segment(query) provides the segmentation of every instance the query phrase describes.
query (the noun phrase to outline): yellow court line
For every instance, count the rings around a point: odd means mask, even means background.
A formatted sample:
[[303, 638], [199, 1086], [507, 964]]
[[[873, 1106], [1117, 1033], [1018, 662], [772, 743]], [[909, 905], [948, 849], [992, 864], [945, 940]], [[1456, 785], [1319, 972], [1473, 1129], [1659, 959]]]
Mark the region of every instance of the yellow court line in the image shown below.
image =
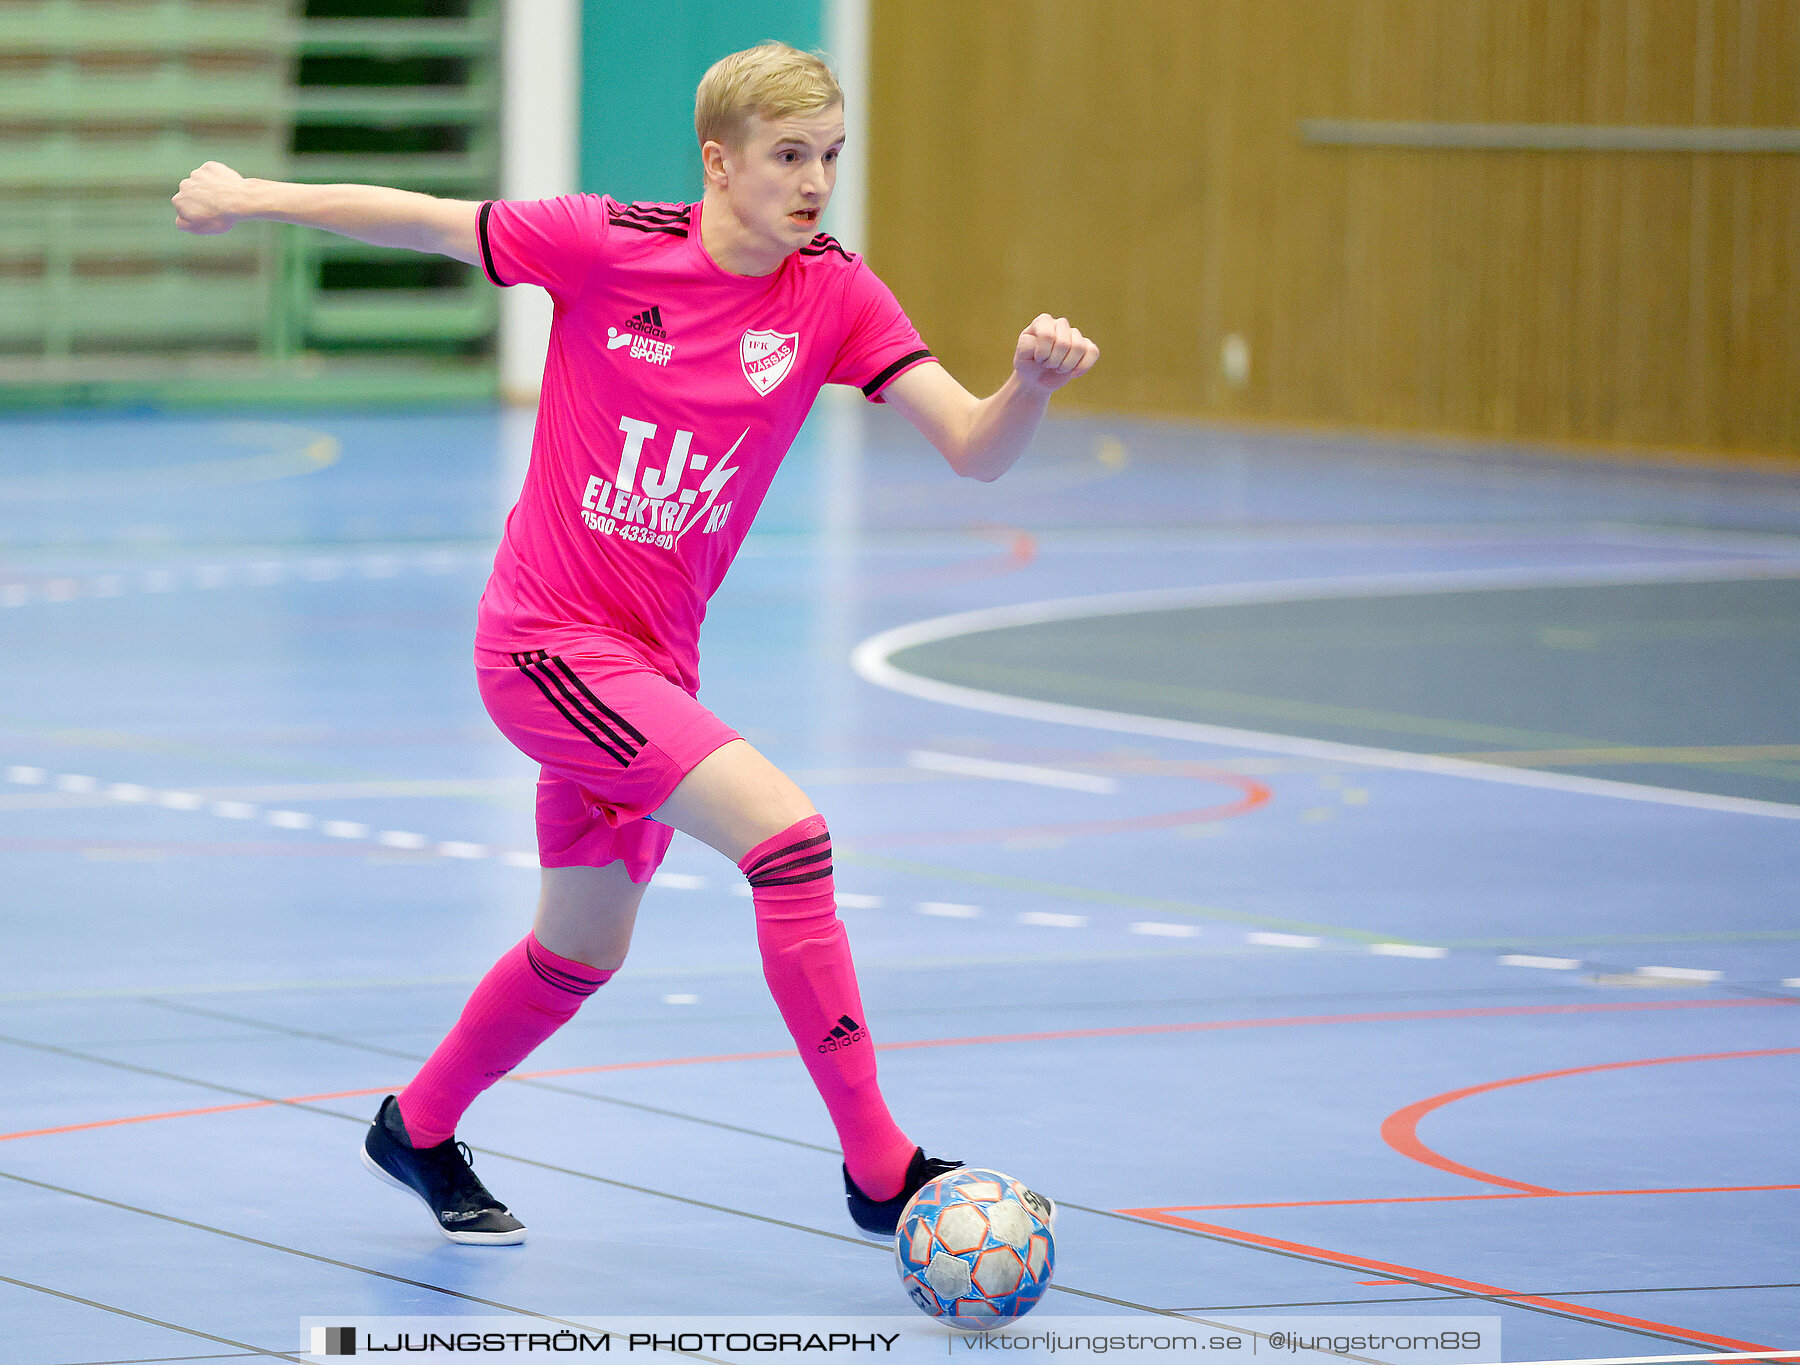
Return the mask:
[[0, 479], [0, 501], [20, 502], [138, 494], [153, 491], [262, 482], [309, 474], [336, 464], [342, 453], [341, 443], [332, 435], [309, 428], [277, 423], [241, 422], [226, 427], [224, 444], [264, 448], [259, 453], [174, 465], [101, 471], [77, 480], [52, 475]]
[[264, 453], [143, 471], [142, 477], [147, 481], [211, 485], [266, 481], [312, 473], [336, 463], [341, 455], [341, 442], [328, 434], [304, 428], [262, 423], [238, 423], [228, 429], [228, 439], [244, 444], [277, 444], [277, 448]]

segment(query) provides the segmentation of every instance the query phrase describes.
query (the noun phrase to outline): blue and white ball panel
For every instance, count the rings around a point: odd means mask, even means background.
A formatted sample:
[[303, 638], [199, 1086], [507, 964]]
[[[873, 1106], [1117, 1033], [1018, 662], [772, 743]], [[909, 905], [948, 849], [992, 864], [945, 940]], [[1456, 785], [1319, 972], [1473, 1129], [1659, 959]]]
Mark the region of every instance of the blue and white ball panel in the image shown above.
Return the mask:
[[984, 1330], [1003, 1325], [1034, 1308], [1052, 1279], [1055, 1239], [1044, 1215], [1050, 1203], [1011, 1177], [992, 1170], [964, 1167], [928, 1182], [905, 1207], [896, 1233], [897, 1267], [908, 1296], [923, 1313], [960, 1327]]

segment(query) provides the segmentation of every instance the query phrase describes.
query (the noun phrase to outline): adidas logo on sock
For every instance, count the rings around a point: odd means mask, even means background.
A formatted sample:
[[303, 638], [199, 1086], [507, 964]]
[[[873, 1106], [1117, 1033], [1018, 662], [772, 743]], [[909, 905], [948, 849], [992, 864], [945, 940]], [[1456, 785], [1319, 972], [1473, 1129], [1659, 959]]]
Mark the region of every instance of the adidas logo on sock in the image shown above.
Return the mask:
[[668, 334], [664, 327], [659, 306], [652, 306], [627, 320], [625, 326], [627, 330], [661, 341], [667, 341]]
[[816, 1049], [820, 1053], [827, 1053], [848, 1048], [868, 1037], [863, 1025], [847, 1014], [840, 1018]]

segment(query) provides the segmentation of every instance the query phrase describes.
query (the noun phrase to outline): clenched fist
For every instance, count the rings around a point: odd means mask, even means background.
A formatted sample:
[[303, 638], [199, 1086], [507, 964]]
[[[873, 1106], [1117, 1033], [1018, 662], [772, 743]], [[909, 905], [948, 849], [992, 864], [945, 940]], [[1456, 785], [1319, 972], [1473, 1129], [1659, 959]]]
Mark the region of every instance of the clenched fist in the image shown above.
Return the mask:
[[1053, 318], [1047, 314], [1040, 314], [1020, 335], [1015, 351], [1014, 370], [1022, 382], [1045, 392], [1051, 392], [1092, 368], [1098, 357], [1098, 346], [1070, 325], [1066, 318]]
[[177, 215], [177, 228], [198, 235], [217, 235], [227, 231], [244, 216], [244, 177], [221, 163], [208, 161], [182, 180], [178, 192], [172, 199]]

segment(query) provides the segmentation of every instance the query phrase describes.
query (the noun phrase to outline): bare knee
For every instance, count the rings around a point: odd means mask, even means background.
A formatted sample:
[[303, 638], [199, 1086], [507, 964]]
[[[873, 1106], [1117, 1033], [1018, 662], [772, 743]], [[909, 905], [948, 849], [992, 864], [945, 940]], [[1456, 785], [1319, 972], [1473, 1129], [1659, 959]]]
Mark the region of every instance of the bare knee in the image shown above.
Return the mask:
[[720, 747], [693, 768], [654, 815], [657, 820], [701, 840], [736, 862], [757, 845], [817, 812], [802, 789], [745, 741], [737, 740]]
[[602, 867], [545, 868], [534, 930], [537, 940], [551, 952], [600, 970], [617, 970], [625, 960], [635, 923], [636, 914], [646, 887], [631, 882], [621, 861]]

